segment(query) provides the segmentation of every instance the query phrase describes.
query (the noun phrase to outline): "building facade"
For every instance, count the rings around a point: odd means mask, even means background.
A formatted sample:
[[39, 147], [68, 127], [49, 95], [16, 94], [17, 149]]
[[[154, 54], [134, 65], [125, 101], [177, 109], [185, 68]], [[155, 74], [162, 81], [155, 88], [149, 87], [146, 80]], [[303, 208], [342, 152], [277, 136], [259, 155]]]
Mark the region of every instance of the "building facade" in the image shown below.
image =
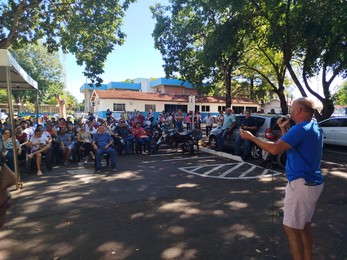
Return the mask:
[[[169, 112], [174, 112], [181, 108], [184, 113], [190, 112], [188, 110], [189, 96], [195, 95], [195, 112], [199, 111], [203, 118], [209, 112], [213, 115], [217, 115], [219, 110], [225, 111], [225, 105], [226, 101], [225, 97], [215, 97], [198, 95], [196, 90], [189, 83], [174, 79], [160, 78], [152, 81], [145, 79], [136, 79], [134, 83], [114, 82], [99, 87], [95, 87], [85, 84], [80, 88], [85, 97], [85, 112], [94, 112], [98, 117], [105, 118], [107, 109], [109, 109], [114, 112], [120, 112], [124, 111], [131, 112], [136, 110], [144, 113], [144, 116], [150, 109], [157, 117], [162, 111]], [[248, 109], [254, 112], [258, 111], [259, 105], [250, 99], [244, 98], [234, 98], [232, 101], [232, 107], [236, 113], [242, 113], [244, 110]]]

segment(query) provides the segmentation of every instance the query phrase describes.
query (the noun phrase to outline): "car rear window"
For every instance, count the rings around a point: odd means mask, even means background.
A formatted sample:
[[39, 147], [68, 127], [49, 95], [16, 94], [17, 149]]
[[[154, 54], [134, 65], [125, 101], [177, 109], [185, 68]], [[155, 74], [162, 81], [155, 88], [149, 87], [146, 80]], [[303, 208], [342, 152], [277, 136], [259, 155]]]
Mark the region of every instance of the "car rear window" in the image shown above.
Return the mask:
[[278, 117], [273, 117], [272, 119], [271, 117], [270, 127], [271, 129], [276, 130], [280, 130], [279, 126], [277, 124]]
[[258, 128], [262, 127], [264, 125], [265, 119], [266, 118], [262, 118], [256, 117], [257, 125]]
[[319, 124], [319, 126], [324, 127], [337, 127], [339, 125], [339, 121], [335, 119], [330, 119], [332, 120], [328, 120]]

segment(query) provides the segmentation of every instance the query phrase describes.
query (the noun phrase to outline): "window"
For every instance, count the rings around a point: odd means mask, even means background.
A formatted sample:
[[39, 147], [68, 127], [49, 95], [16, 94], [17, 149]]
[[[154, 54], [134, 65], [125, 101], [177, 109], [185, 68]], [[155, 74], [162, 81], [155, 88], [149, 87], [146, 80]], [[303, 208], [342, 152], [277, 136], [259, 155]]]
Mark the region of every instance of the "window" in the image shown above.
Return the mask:
[[202, 112], [210, 112], [210, 106], [208, 105], [202, 105], [201, 108]]
[[244, 113], [244, 107], [242, 106], [232, 106], [232, 108], [235, 114], [239, 114]]
[[188, 107], [187, 105], [179, 105], [165, 104], [164, 106], [164, 110], [169, 113], [173, 112], [177, 112], [178, 109], [181, 109], [183, 113], [187, 113]]
[[147, 111], [147, 112], [151, 110], [153, 111], [151, 112], [156, 112], [156, 105], [146, 104], [145, 105], [145, 111]]
[[225, 111], [225, 109], [226, 111], [225, 106], [218, 106], [218, 112], [221, 111]]
[[126, 111], [125, 104], [121, 104], [115, 103], [113, 105], [113, 111]]
[[257, 111], [257, 107], [246, 107], [246, 110], [250, 110], [252, 114], [253, 113], [256, 113]]

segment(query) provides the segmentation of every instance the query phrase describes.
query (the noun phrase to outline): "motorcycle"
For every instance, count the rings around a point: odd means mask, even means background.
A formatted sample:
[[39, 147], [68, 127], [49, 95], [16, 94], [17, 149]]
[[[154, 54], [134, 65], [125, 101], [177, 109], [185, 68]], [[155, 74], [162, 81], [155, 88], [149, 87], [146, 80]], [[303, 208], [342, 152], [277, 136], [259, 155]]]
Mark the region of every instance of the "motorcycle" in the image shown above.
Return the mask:
[[157, 153], [160, 146], [164, 143], [169, 144], [170, 133], [172, 132], [169, 128], [169, 127], [165, 125], [161, 127], [163, 128], [158, 128], [156, 133], [155, 134], [155, 138], [151, 140], [156, 143], [153, 144], [152, 142], [152, 154], [153, 154]]
[[187, 152], [191, 155], [195, 154], [194, 153], [194, 146], [197, 146], [198, 152], [199, 154], [199, 141], [202, 137], [202, 131], [198, 129], [190, 130], [185, 131], [181, 133], [174, 129], [170, 134], [169, 139], [169, 144], [172, 146], [176, 147], [176, 151], [177, 150], [179, 146], [185, 154]]
[[158, 131], [159, 137], [157, 141], [153, 146], [152, 150], [152, 154], [153, 154], [157, 153], [161, 144], [165, 143], [171, 146], [175, 146], [177, 151], [178, 147], [182, 148], [183, 153], [189, 152], [189, 154], [193, 155], [194, 153], [194, 146], [197, 146], [198, 152], [199, 154], [199, 141], [202, 137], [202, 131], [198, 129], [190, 130], [185, 131], [181, 133], [176, 129], [169, 129], [168, 126], [163, 126], [161, 130], [162, 131]]

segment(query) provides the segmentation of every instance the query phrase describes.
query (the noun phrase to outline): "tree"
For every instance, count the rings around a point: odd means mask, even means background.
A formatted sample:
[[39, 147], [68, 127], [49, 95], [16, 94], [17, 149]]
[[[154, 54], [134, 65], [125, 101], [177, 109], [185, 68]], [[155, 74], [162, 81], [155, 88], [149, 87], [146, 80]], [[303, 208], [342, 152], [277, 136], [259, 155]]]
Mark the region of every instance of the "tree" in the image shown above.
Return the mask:
[[182, 78], [190, 81], [193, 85], [198, 86], [199, 93], [205, 93], [210, 92], [210, 87], [215, 83], [219, 81], [223, 81], [226, 89], [226, 106], [231, 107], [231, 87], [232, 73], [238, 63], [244, 47], [243, 42], [246, 32], [242, 29], [248, 20], [240, 10], [244, 7], [244, 1], [225, 1], [221, 0], [208, 2], [202, 0], [192, 1], [172, 0], [170, 6], [163, 6], [158, 4], [152, 8], [152, 13], [157, 22], [153, 34], [155, 41], [155, 46], [162, 54], [165, 63], [164, 68], [167, 76], [175, 76], [177, 72]]
[[8, 99], [7, 92], [5, 89], [0, 89], [0, 102], [3, 103], [8, 103]]
[[[60, 62], [59, 56], [57, 52], [49, 53], [45, 47], [41, 44], [29, 44], [24, 48], [12, 50], [10, 51], [14, 57], [19, 63], [24, 70], [33, 78], [38, 82], [39, 96], [39, 103], [47, 103], [50, 98], [56, 94], [62, 93], [63, 89], [62, 76], [62, 66]], [[36, 93], [32, 91], [13, 91], [13, 95], [17, 103], [22, 103], [28, 100], [33, 103], [35, 103], [36, 97]]]
[[337, 92], [333, 95], [333, 99], [336, 104], [339, 105], [343, 106], [347, 106], [347, 81], [344, 81], [344, 82]]
[[65, 53], [69, 52], [75, 55], [78, 65], [85, 65], [84, 75], [94, 82], [102, 83], [102, 79], [98, 76], [104, 72], [103, 69], [107, 56], [113, 49], [115, 45], [122, 45], [124, 41], [125, 35], [120, 29], [124, 12], [130, 4], [137, 0], [111, 1], [106, 1], [86, 0], [82, 1], [70, 0], [56, 0], [46, 1], [42, 0], [28, 1], [10, 1], [6, 4], [2, 1], [0, 4], [0, 48], [6, 49], [11, 46], [15, 49], [25, 46], [29, 43], [34, 43], [40, 39], [44, 40], [44, 45], [47, 46], [49, 52], [57, 51], [60, 47]]
[[[334, 110], [333, 100], [329, 89], [334, 80], [337, 76], [346, 77], [347, 73], [347, 45], [346, 41], [347, 33], [347, 16], [346, 18], [347, 5], [346, 1], [334, 0], [315, 0], [297, 1], [291, 0], [269, 1], [268, 0], [258, 1], [252, 1], [260, 16], [264, 18], [268, 23], [270, 29], [266, 35], [270, 46], [282, 52], [286, 66], [294, 82], [300, 91], [302, 96], [307, 96], [307, 91], [322, 102], [323, 108], [320, 114], [317, 110], [315, 114], [318, 120], [330, 117]], [[310, 80], [318, 76], [320, 74], [323, 90], [323, 95], [315, 92], [310, 84]], [[296, 71], [295, 66], [299, 66], [302, 70]]]
[[269, 46], [264, 35], [266, 32], [266, 26], [254, 26], [254, 33], [251, 37], [250, 44], [247, 45], [247, 48], [242, 58], [240, 69], [243, 74], [253, 74], [253, 78], [260, 78], [268, 84], [262, 84], [260, 89], [264, 96], [259, 98], [263, 100], [268, 92], [275, 93], [279, 98], [281, 106], [281, 110], [283, 114], [288, 114], [288, 107], [285, 95], [285, 83], [289, 81], [286, 78], [286, 65], [283, 57], [283, 53]]

